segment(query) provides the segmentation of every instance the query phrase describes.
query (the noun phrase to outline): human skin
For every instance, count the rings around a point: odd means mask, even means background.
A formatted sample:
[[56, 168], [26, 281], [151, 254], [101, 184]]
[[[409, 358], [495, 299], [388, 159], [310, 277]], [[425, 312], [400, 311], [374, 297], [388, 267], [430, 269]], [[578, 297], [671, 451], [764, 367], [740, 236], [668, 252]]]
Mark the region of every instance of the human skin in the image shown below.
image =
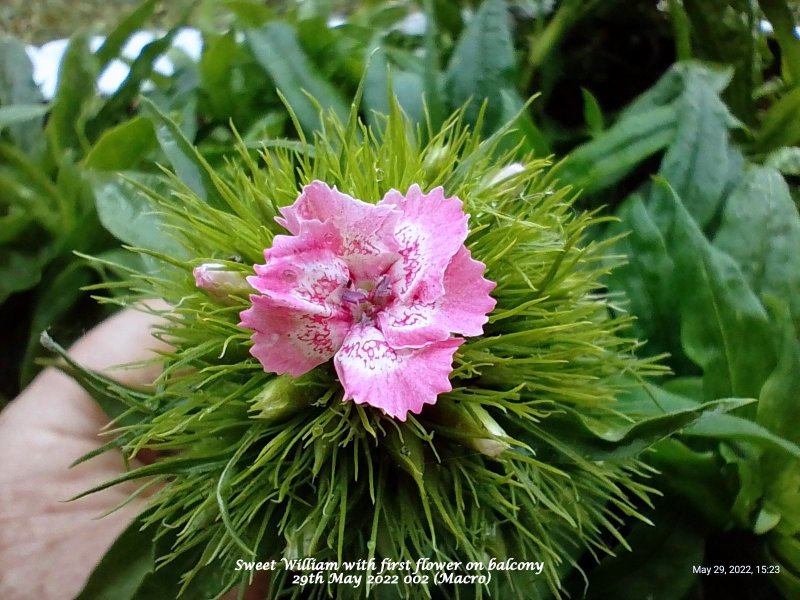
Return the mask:
[[[99, 432], [110, 420], [78, 384], [54, 368], [47, 368], [0, 414], [0, 600], [70, 600], [78, 594], [95, 565], [117, 537], [143, 508], [147, 498], [139, 498], [103, 518], [99, 517], [125, 500], [136, 487], [136, 483], [122, 484], [68, 503], [70, 498], [118, 475], [126, 469], [120, 452], [107, 452], [75, 467], [69, 467], [78, 458], [109, 441], [110, 437]], [[134, 369], [116, 367], [150, 358], [154, 349], [164, 349], [165, 345], [150, 335], [154, 317], [141, 311], [125, 310], [112, 317], [85, 335], [69, 351], [72, 358], [89, 369], [100, 371], [127, 385], [144, 386], [151, 384], [159, 372], [156, 366]], [[247, 598], [263, 596], [263, 585], [248, 591]]]
[[[0, 414], [0, 566], [0, 598], [7, 600], [50, 600], [71, 599], [80, 591], [93, 567], [120, 533], [143, 507], [145, 500], [140, 498], [102, 519], [97, 518], [127, 498], [136, 484], [122, 485], [70, 502], [65, 501], [75, 495], [116, 476], [125, 469], [120, 452], [109, 452], [70, 469], [71, 462], [111, 439], [99, 433], [109, 419], [78, 384], [54, 368], [47, 368]], [[105, 372], [121, 382], [132, 385], [145, 385], [152, 382], [158, 372], [154, 368], [122, 369], [112, 367], [145, 359], [161, 344], [150, 335], [153, 316], [129, 310], [115, 315], [81, 338], [70, 350], [70, 355], [86, 367]]]

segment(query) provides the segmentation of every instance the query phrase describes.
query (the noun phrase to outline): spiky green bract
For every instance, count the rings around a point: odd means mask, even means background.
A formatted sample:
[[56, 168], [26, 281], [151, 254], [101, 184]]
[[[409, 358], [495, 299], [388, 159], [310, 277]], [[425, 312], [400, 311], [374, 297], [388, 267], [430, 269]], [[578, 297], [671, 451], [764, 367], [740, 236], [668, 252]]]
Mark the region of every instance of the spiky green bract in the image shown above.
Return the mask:
[[[183, 582], [188, 589], [209, 569], [222, 576], [221, 590], [235, 585], [243, 576], [233, 568], [237, 559], [312, 558], [336, 561], [366, 559], [474, 561], [487, 565], [490, 558], [544, 561], [543, 586], [535, 587], [533, 573], [493, 571], [489, 585], [434, 585], [432, 572], [427, 585], [407, 583], [400, 571], [397, 584], [355, 588], [333, 584], [298, 588], [284, 572], [272, 576], [271, 596], [361, 598], [368, 591], [378, 598], [426, 598], [531, 597], [537, 590], [559, 594], [559, 575], [581, 550], [606, 551], [625, 515], [638, 517], [632, 497], [646, 502], [651, 489], [638, 481], [641, 469], [635, 457], [601, 461], [573, 447], [569, 434], [552, 434], [547, 421], [565, 413], [618, 421], [613, 402], [623, 381], [658, 369], [633, 357], [635, 342], [620, 335], [627, 321], [611, 318], [599, 281], [607, 269], [606, 244], [584, 241], [584, 233], [598, 218], [574, 212], [569, 191], [543, 183], [548, 162], [526, 158], [521, 172], [502, 180], [497, 173], [513, 159], [502, 134], [482, 141], [455, 116], [422, 147], [396, 106], [379, 132], [370, 131], [353, 116], [346, 125], [330, 115], [311, 143], [275, 144], [256, 153], [244, 147], [223, 172], [208, 171], [225, 209], [212, 208], [173, 176], [171, 196], [144, 190], [163, 219], [166, 234], [180, 241], [191, 261], [142, 251], [161, 263], [156, 274], [133, 274], [123, 305], [158, 296], [171, 303], [158, 334], [175, 348], [163, 356], [164, 372], [150, 396], [109, 391], [130, 407], [120, 420], [118, 445], [131, 457], [145, 447], [163, 454], [156, 463], [129, 472], [122, 479], [156, 477], [164, 485], [152, 498], [146, 522], [175, 539], [163, 562], [192, 557]], [[456, 353], [452, 391], [402, 424], [369, 407], [342, 401], [343, 391], [330, 364], [295, 380], [268, 374], [248, 353], [251, 332], [238, 328], [239, 312], [250, 305], [245, 295], [219, 302], [195, 287], [191, 269], [210, 260], [247, 276], [281, 229], [274, 221], [278, 207], [294, 202], [303, 184], [319, 179], [357, 198], [377, 202], [391, 187], [403, 191], [416, 182], [426, 191], [438, 185], [464, 202], [471, 230], [467, 243], [474, 257], [487, 265], [486, 277], [496, 282], [497, 306], [482, 337], [469, 339]]]

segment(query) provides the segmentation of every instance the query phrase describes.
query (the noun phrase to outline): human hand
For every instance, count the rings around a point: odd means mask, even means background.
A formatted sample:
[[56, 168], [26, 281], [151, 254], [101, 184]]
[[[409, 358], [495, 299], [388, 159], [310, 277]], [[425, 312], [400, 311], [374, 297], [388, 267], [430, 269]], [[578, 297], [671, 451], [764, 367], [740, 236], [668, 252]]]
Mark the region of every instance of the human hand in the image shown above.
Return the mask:
[[[134, 483], [117, 486], [72, 502], [66, 500], [92, 487], [119, 475], [125, 468], [120, 452], [108, 452], [70, 469], [73, 461], [109, 440], [98, 435], [109, 419], [82, 388], [67, 376], [51, 367], [42, 372], [0, 415], [0, 598], [7, 600], [69, 600], [79, 592], [95, 565], [116, 538], [142, 509], [146, 499], [139, 498], [103, 519], [96, 518], [126, 499], [136, 487]], [[151, 356], [153, 350], [165, 346], [149, 334], [155, 318], [145, 313], [125, 309], [88, 333], [70, 349], [70, 356], [87, 368], [104, 372], [124, 384], [140, 386], [151, 384], [157, 374], [156, 368], [120, 369], [116, 365], [140, 361]]]

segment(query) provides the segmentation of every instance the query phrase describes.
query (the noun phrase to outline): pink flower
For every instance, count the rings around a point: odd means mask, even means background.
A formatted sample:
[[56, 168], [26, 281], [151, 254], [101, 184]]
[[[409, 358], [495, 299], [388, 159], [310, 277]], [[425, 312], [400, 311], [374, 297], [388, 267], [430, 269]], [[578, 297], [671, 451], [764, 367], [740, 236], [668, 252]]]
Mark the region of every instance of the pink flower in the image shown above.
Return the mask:
[[268, 372], [299, 376], [332, 358], [346, 398], [378, 408], [404, 422], [408, 412], [419, 413], [424, 404], [434, 404], [438, 394], [452, 390], [449, 380], [454, 353], [465, 336], [479, 336], [495, 303], [489, 294], [495, 284], [482, 277], [486, 265], [473, 259], [464, 244], [469, 229], [460, 199], [445, 197], [441, 186], [424, 195], [416, 184], [404, 195], [392, 189], [378, 204], [364, 203], [316, 180], [304, 188], [296, 203], [281, 210], [283, 217], [276, 220], [292, 234], [276, 236], [271, 249], [265, 250], [266, 265], [255, 265], [256, 275], [247, 280], [260, 293], [251, 295], [252, 307], [241, 313], [241, 326], [254, 330], [251, 352]]

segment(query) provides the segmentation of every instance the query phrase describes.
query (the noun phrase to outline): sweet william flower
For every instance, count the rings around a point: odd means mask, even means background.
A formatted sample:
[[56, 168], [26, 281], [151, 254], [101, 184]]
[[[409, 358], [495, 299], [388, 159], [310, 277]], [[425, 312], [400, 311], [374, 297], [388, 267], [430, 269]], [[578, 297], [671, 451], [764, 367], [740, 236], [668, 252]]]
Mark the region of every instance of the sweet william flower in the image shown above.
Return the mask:
[[252, 306], [241, 313], [241, 326], [253, 330], [251, 354], [258, 359], [266, 371], [298, 377], [332, 358], [347, 399], [381, 409], [403, 422], [409, 412], [419, 413], [425, 404], [433, 404], [440, 393], [450, 391], [453, 356], [465, 336], [479, 336], [496, 301], [489, 295], [495, 284], [482, 277], [486, 266], [471, 257], [464, 243], [468, 233], [467, 218], [458, 197], [446, 198], [441, 186], [425, 194], [414, 184], [405, 195], [393, 189], [376, 205], [352, 198], [318, 180], [307, 185], [295, 203], [282, 209], [278, 222], [292, 234], [275, 236], [272, 247], [265, 251], [266, 265], [256, 265], [248, 282], [258, 293], [250, 295]]

